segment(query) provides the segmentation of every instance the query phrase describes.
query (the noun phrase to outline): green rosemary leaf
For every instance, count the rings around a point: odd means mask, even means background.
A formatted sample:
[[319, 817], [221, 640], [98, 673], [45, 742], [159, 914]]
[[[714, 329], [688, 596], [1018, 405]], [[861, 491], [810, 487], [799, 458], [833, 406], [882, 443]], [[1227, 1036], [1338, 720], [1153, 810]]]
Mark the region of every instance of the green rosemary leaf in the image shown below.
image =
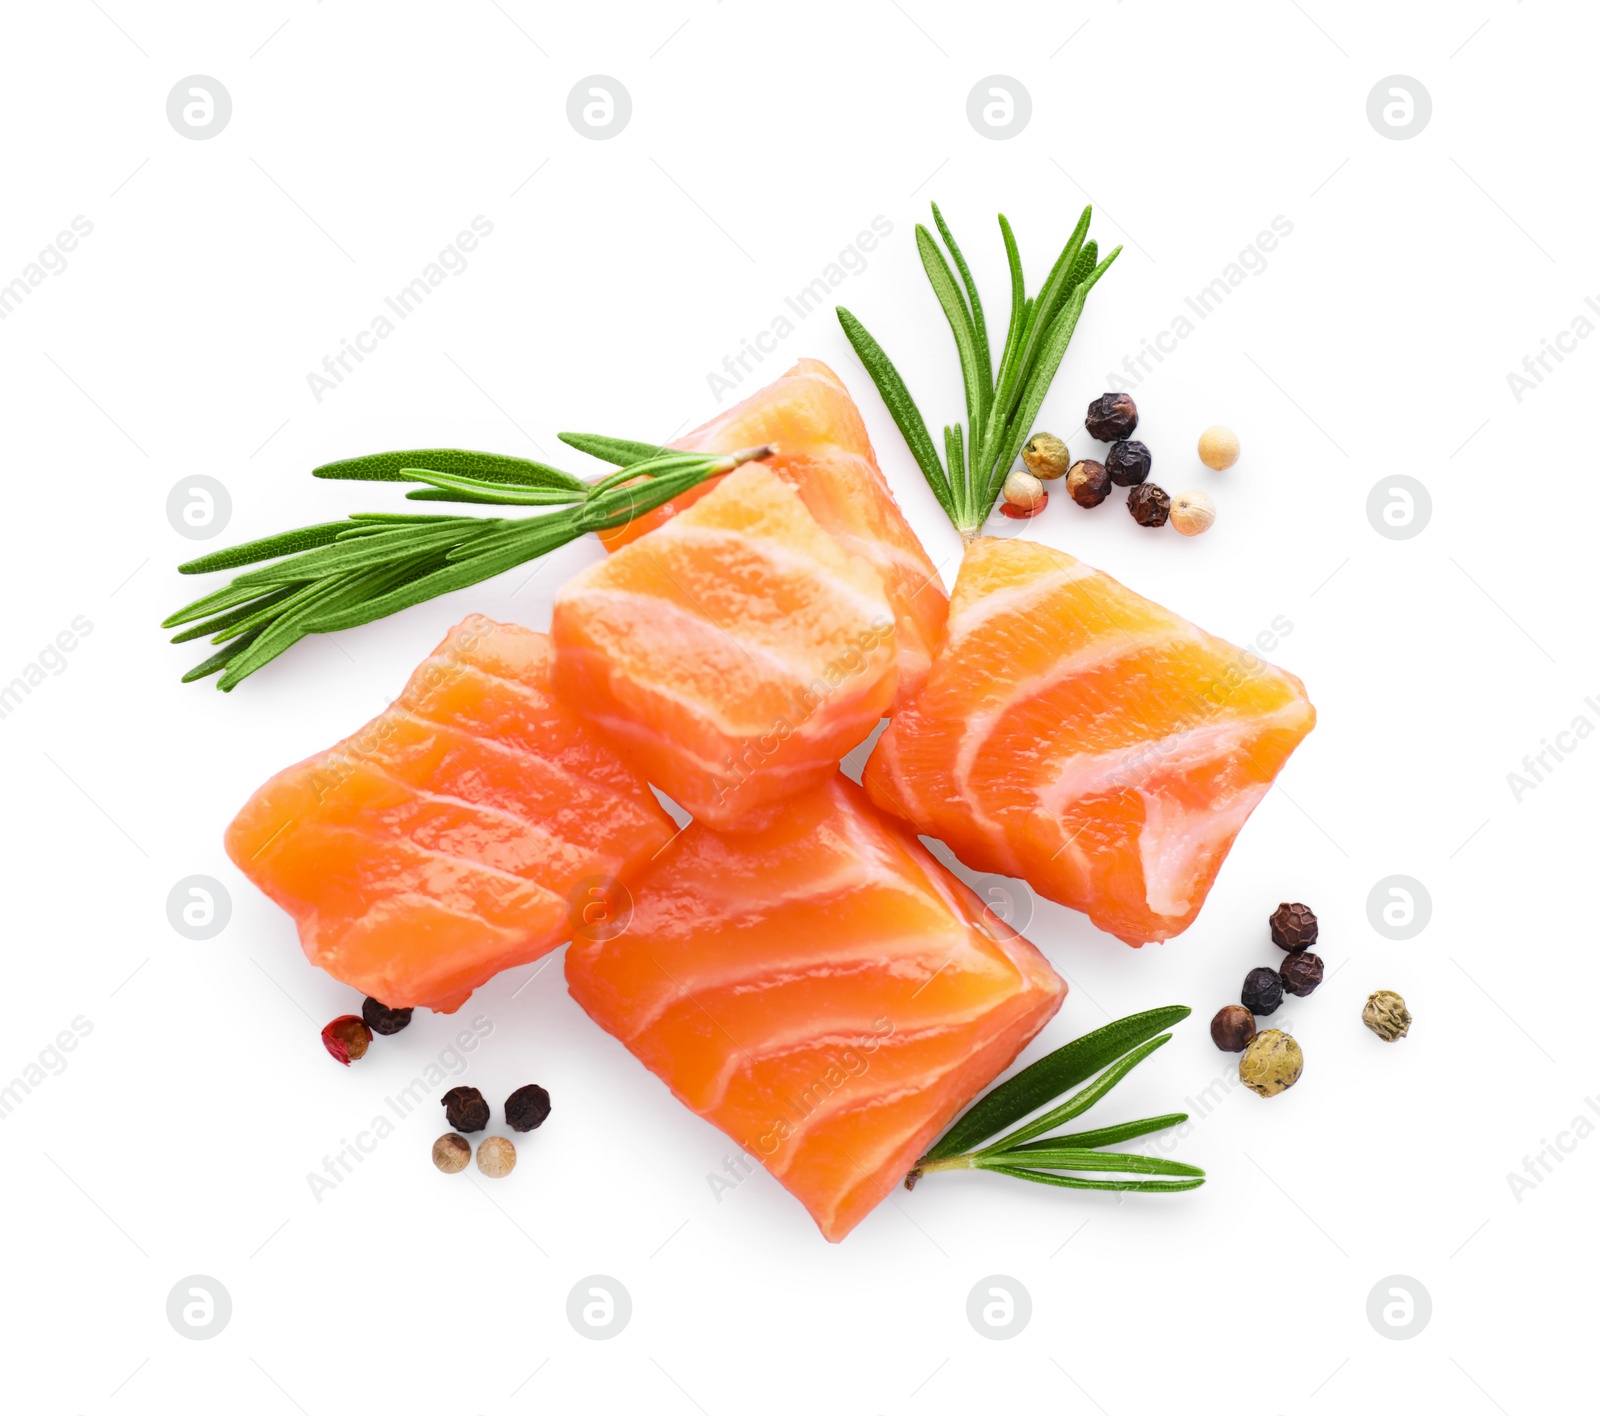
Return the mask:
[[580, 433], [562, 432], [557, 435], [562, 442], [599, 460], [623, 467], [669, 453], [671, 449], [654, 444]]
[[322, 580], [313, 580], [297, 586], [290, 586], [288, 595], [276, 600], [266, 597], [259, 604], [254, 613], [220, 629], [213, 637], [212, 642], [218, 644], [235, 639], [247, 633], [263, 628], [294, 613], [299, 607], [314, 602], [329, 583]]
[[256, 631], [227, 645], [216, 653], [192, 668], [183, 675], [181, 681], [185, 683], [195, 682], [221, 670], [250, 646], [259, 635], [260, 631]]
[[1095, 270], [1098, 262], [1098, 246], [1096, 240], [1090, 239], [1083, 246], [1075, 259], [1067, 277], [1067, 287], [1069, 291], [1074, 290]]
[[[1007, 218], [1001, 213], [998, 218], [1005, 249], [1011, 283], [1011, 304], [1007, 334], [995, 380], [996, 394], [1003, 383], [1009, 367], [1017, 352], [1026, 300], [1023, 270], [1015, 237]], [[974, 429], [975, 438], [980, 430]]]
[[397, 526], [351, 540], [342, 541], [307, 552], [273, 566], [250, 572], [236, 578], [234, 584], [268, 586], [299, 579], [318, 578], [351, 572], [392, 561], [398, 553], [417, 553], [435, 546], [447, 545], [481, 529], [486, 523], [480, 518], [452, 518], [434, 525], [422, 527]]
[[[976, 335], [972, 317], [948, 264], [927, 229], [919, 223], [915, 228], [916, 241], [923, 265], [948, 322], [956, 344], [964, 389], [969, 426], [981, 426], [983, 409], [988, 395], [987, 384], [989, 370], [979, 370]], [[956, 477], [952, 467], [948, 473], [953, 484]]]
[[898, 371], [874, 338], [846, 308], [838, 306], [836, 312], [845, 333], [876, 386], [942, 509], [955, 522], [956, 514], [950, 482], [941, 466], [925, 422]]
[[970, 499], [970, 482], [964, 449], [963, 429], [960, 423], [944, 428], [946, 466], [950, 469], [953, 500], [958, 510], [964, 515]]
[[[424, 483], [433, 489], [465, 494], [452, 499], [498, 504], [527, 506], [565, 504], [582, 501], [589, 492], [589, 484], [583, 484], [581, 490], [565, 487], [548, 487], [544, 486], [514, 487], [476, 478], [418, 468], [406, 468], [409, 479]], [[413, 492], [408, 494], [408, 499], [415, 499], [424, 494]]]
[[[530, 559], [527, 546], [512, 542], [501, 546], [495, 552], [456, 562], [411, 580], [385, 593], [359, 603], [319, 614], [307, 622], [307, 631], [322, 633], [345, 629], [368, 623], [438, 596], [478, 583]], [[571, 539], [583, 533], [575, 530]]]
[[441, 514], [367, 513], [351, 513], [348, 519], [354, 523], [380, 525], [416, 525], [435, 524], [462, 518]]
[[170, 642], [176, 644], [214, 635], [246, 621], [270, 606], [278, 604], [296, 592], [297, 586], [290, 585], [281, 587], [216, 617], [191, 626], [172, 637]]
[[1132, 1049], [1189, 1016], [1189, 1007], [1176, 1005], [1143, 1012], [1116, 1021], [1056, 1049], [990, 1091], [963, 1114], [923, 1158], [923, 1163], [956, 1155], [984, 1141], [1089, 1078]]
[[1035, 300], [1033, 321], [1021, 360], [1021, 370], [1025, 382], [1040, 351], [1041, 341], [1074, 290], [1074, 284], [1068, 282], [1068, 275], [1086, 239], [1093, 208], [1086, 206], [1045, 281]]
[[1088, 1149], [1114, 1144], [1182, 1124], [1188, 1119], [1186, 1113], [1171, 1113], [1160, 1116], [1089, 1130], [1039, 1138], [1010, 1147], [1006, 1153], [1019, 1157], [1031, 1151], [1060, 1148]]
[[239, 566], [319, 547], [331, 543], [349, 524], [342, 520], [297, 529], [245, 543], [186, 562], [177, 567], [180, 574], [199, 574], [235, 568]]
[[1159, 1180], [1131, 1180], [1125, 1181], [1093, 1180], [1010, 1166], [996, 1166], [991, 1168], [991, 1173], [1001, 1174], [1021, 1179], [1073, 1189], [1154, 1193], [1169, 1193], [1192, 1190], [1206, 1183], [1203, 1177], [1184, 1180], [1165, 1181]]
[[979, 1154], [988, 1154], [1011, 1148], [1021, 1142], [1042, 1134], [1092, 1108], [1141, 1062], [1172, 1039], [1169, 1032], [1144, 1043], [1113, 1064], [1093, 1081], [1035, 1120], [1010, 1132], [983, 1149]]
[[251, 585], [241, 585], [235, 581], [192, 602], [163, 620], [161, 628], [171, 628], [231, 608], [244, 602], [258, 598], [263, 592], [263, 587]]
[[498, 454], [446, 448], [386, 452], [332, 462], [313, 469], [313, 476], [326, 479], [401, 482], [417, 480], [408, 473], [419, 466], [442, 473], [471, 477], [500, 484], [557, 487], [582, 492], [587, 484], [575, 475], [546, 464]]
[[1202, 1169], [1185, 1163], [1136, 1153], [1103, 1151], [1090, 1149], [1062, 1148], [974, 1157], [974, 1168], [987, 1169], [1005, 1168], [1019, 1164], [1038, 1169], [1082, 1172], [1113, 1172], [1184, 1177], [1205, 1176]]
[[938, 229], [961, 276], [971, 313], [977, 359], [981, 371], [980, 388], [982, 395], [982, 405], [979, 410], [980, 417], [970, 425], [975, 429], [980, 426], [993, 394], [993, 375], [988, 334], [980, 295], [964, 256], [936, 203], [930, 202], [932, 212]]

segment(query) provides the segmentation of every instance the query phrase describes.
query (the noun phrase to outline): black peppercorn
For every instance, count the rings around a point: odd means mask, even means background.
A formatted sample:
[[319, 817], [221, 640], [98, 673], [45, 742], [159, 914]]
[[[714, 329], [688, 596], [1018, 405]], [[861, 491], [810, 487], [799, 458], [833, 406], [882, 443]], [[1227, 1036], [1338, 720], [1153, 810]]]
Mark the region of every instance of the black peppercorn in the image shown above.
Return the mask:
[[414, 1010], [410, 1008], [389, 1008], [374, 998], [366, 997], [362, 1006], [362, 1017], [373, 1032], [382, 1035], [394, 1035], [409, 1025]]
[[519, 1088], [508, 1097], [505, 1104], [505, 1120], [514, 1131], [525, 1132], [537, 1129], [547, 1118], [551, 1111], [551, 1103], [548, 1091], [540, 1085], [528, 1084]]
[[1301, 951], [1291, 954], [1282, 964], [1279, 973], [1284, 989], [1291, 994], [1302, 997], [1311, 994], [1323, 980], [1324, 966], [1322, 959], [1317, 955], [1308, 951]]
[[1102, 503], [1109, 495], [1111, 484], [1109, 476], [1103, 463], [1090, 459], [1083, 459], [1073, 464], [1067, 475], [1067, 489], [1074, 502], [1083, 508], [1092, 508]]
[[1251, 970], [1247, 976], [1241, 994], [1241, 1004], [1256, 1016], [1270, 1015], [1281, 1005], [1284, 990], [1283, 983], [1275, 969], [1260, 967]]
[[1170, 511], [1170, 498], [1164, 490], [1154, 484], [1147, 483], [1133, 487], [1129, 494], [1127, 503], [1131, 514], [1139, 525], [1149, 528], [1158, 528], [1166, 524]]
[[1219, 1049], [1231, 1052], [1242, 1052], [1255, 1035], [1256, 1029], [1253, 1015], [1249, 1010], [1238, 1005], [1228, 1005], [1217, 1012], [1210, 1025], [1212, 1039]]
[[1112, 482], [1119, 486], [1134, 486], [1145, 481], [1151, 471], [1151, 454], [1146, 445], [1138, 441], [1120, 441], [1113, 444], [1106, 456], [1105, 464]]
[[1305, 949], [1316, 942], [1318, 935], [1318, 922], [1316, 916], [1306, 905], [1299, 903], [1282, 903], [1269, 919], [1269, 928], [1273, 943], [1285, 951], [1293, 952]]
[[1089, 403], [1085, 419], [1085, 426], [1091, 437], [1101, 442], [1110, 442], [1125, 438], [1134, 431], [1138, 421], [1138, 413], [1133, 399], [1126, 393], [1107, 392]]
[[490, 1108], [479, 1090], [473, 1087], [458, 1086], [445, 1093], [441, 1100], [446, 1109], [447, 1122], [457, 1132], [474, 1132], [484, 1129], [490, 1121]]

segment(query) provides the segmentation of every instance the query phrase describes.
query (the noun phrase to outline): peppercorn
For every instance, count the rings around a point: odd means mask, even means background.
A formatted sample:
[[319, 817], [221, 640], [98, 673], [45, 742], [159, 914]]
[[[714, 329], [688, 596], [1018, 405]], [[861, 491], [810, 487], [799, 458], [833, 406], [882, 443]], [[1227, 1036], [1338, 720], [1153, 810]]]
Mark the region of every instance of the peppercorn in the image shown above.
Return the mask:
[[362, 1018], [355, 1015], [343, 1015], [329, 1022], [321, 1031], [322, 1042], [329, 1054], [346, 1067], [353, 1061], [362, 1058], [366, 1053], [372, 1038], [372, 1033]]
[[1151, 455], [1146, 445], [1138, 441], [1120, 441], [1113, 444], [1106, 456], [1105, 464], [1112, 482], [1119, 486], [1134, 486], [1145, 481], [1151, 469]]
[[1229, 1052], [1242, 1052], [1257, 1033], [1254, 1018], [1249, 1009], [1236, 1005], [1228, 1005], [1218, 1011], [1211, 1023], [1211, 1036], [1216, 1046], [1221, 1050]]
[[390, 1008], [371, 997], [366, 997], [362, 1006], [362, 1017], [374, 1033], [386, 1036], [396, 1034], [410, 1024], [414, 1008]]
[[1407, 1035], [1412, 1021], [1412, 1016], [1400, 995], [1390, 990], [1380, 990], [1369, 996], [1363, 1011], [1363, 1023], [1385, 1042], [1392, 1042]]
[[548, 1117], [551, 1111], [551, 1103], [548, 1091], [540, 1085], [528, 1084], [517, 1089], [507, 1099], [505, 1105], [505, 1121], [514, 1131], [527, 1132], [538, 1128]]
[[1070, 455], [1066, 444], [1050, 433], [1037, 433], [1032, 435], [1021, 451], [1022, 460], [1030, 473], [1041, 480], [1052, 480], [1062, 477], [1070, 466]]
[[1302, 950], [1316, 942], [1318, 935], [1318, 918], [1306, 905], [1299, 903], [1282, 903], [1269, 918], [1269, 929], [1272, 940], [1280, 949], [1291, 952]]
[[1046, 493], [1041, 481], [1029, 472], [1015, 469], [1005, 479], [1002, 490], [1003, 499], [1010, 505], [1026, 511], [1031, 511], [1040, 504]]
[[1202, 492], [1188, 491], [1178, 494], [1171, 502], [1170, 523], [1180, 534], [1191, 537], [1201, 534], [1210, 528], [1215, 520], [1215, 508], [1209, 497]]
[[1106, 499], [1110, 492], [1111, 482], [1104, 464], [1093, 459], [1083, 459], [1073, 464], [1067, 476], [1067, 491], [1076, 503], [1085, 509], [1096, 507]]
[[1170, 499], [1164, 490], [1154, 484], [1146, 483], [1134, 487], [1130, 492], [1127, 503], [1131, 514], [1139, 525], [1149, 528], [1159, 528], [1167, 522], [1170, 510]]
[[479, 1143], [477, 1154], [477, 1164], [480, 1171], [489, 1178], [501, 1178], [509, 1174], [515, 1166], [517, 1157], [514, 1143], [507, 1138], [499, 1136], [489, 1136]]
[[1271, 968], [1259, 967], [1248, 972], [1241, 994], [1241, 1004], [1257, 1016], [1269, 1015], [1277, 1010], [1283, 999], [1283, 984], [1277, 972]]
[[1222, 425], [1216, 425], [1206, 429], [1201, 435], [1197, 450], [1201, 461], [1212, 470], [1226, 470], [1236, 462], [1240, 454], [1239, 440], [1232, 430]]
[[445, 1093], [441, 1100], [446, 1109], [447, 1122], [456, 1130], [462, 1132], [473, 1132], [483, 1130], [490, 1121], [490, 1108], [479, 1090], [474, 1087], [458, 1086]]
[[1126, 393], [1107, 392], [1088, 404], [1084, 425], [1092, 438], [1104, 442], [1110, 442], [1125, 438], [1134, 431], [1138, 422], [1138, 413], [1133, 399]]
[[432, 1158], [435, 1165], [442, 1173], [457, 1174], [465, 1168], [472, 1156], [472, 1145], [462, 1135], [451, 1132], [437, 1138], [432, 1147]]
[[1018, 506], [1004, 500], [1000, 503], [999, 510], [1001, 514], [1011, 519], [1029, 519], [1038, 515], [1043, 511], [1048, 501], [1048, 493], [1041, 491], [1037, 502], [1030, 507]]
[[1286, 992], [1299, 997], [1308, 996], [1321, 984], [1324, 974], [1324, 962], [1318, 955], [1308, 951], [1300, 951], [1291, 954], [1280, 967], [1279, 975]]
[[1303, 1055], [1300, 1046], [1292, 1037], [1277, 1029], [1269, 1029], [1258, 1034], [1250, 1044], [1240, 1061], [1240, 1079], [1250, 1090], [1263, 1097], [1272, 1097], [1288, 1089], [1300, 1078], [1303, 1070]]

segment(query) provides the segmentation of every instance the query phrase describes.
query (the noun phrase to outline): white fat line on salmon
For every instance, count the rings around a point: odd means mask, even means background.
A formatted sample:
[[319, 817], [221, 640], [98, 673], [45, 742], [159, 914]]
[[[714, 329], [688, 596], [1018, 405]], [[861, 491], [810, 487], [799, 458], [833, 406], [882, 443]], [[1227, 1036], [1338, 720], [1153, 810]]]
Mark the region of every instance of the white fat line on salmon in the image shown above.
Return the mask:
[[12, 316], [34, 290], [45, 284], [47, 277], [60, 275], [68, 268], [67, 255], [76, 249], [79, 240], [93, 233], [94, 225], [88, 218], [80, 214], [71, 219], [70, 230], [62, 230], [23, 269], [21, 274], [0, 287], [0, 321]]
[[[1554, 1173], [1554, 1168], [1575, 1151], [1579, 1143], [1594, 1135], [1599, 1127], [1594, 1119], [1580, 1112], [1567, 1127], [1557, 1133], [1553, 1141], [1541, 1137], [1539, 1150], [1522, 1159], [1522, 1174], [1507, 1171], [1506, 1178], [1512, 1196], [1518, 1204], [1522, 1203], [1525, 1194], [1533, 1191]], [[1583, 1097], [1583, 1103], [1596, 1118], [1600, 1118], [1600, 1096], [1591, 1095]]]
[[323, 357], [321, 373], [312, 370], [305, 377], [315, 403], [320, 404], [325, 396], [339, 388], [349, 374], [395, 332], [398, 321], [405, 321], [450, 277], [464, 273], [468, 266], [468, 256], [494, 229], [492, 221], [480, 214], [471, 219], [470, 230], [462, 230], [412, 279], [392, 295], [384, 295], [384, 305], [395, 317], [381, 311], [351, 338], [341, 338], [339, 349]]
[[74, 617], [67, 628], [60, 631], [8, 684], [0, 684], [0, 719], [9, 717], [34, 690], [45, 683], [47, 670], [50, 676], [61, 676], [69, 665], [66, 655], [74, 651], [82, 640], [92, 633], [94, 626], [86, 616], [79, 615]]
[[1263, 230], [1223, 268], [1219, 274], [1192, 295], [1183, 296], [1184, 307], [1152, 338], [1141, 338], [1139, 350], [1123, 357], [1122, 364], [1123, 373], [1107, 372], [1104, 386], [1114, 391], [1132, 392], [1153, 372], [1150, 361], [1161, 364], [1166, 356], [1176, 353], [1181, 345], [1197, 328], [1196, 320], [1190, 318], [1189, 311], [1200, 321], [1207, 319], [1250, 277], [1259, 276], [1268, 268], [1268, 254], [1275, 250], [1280, 240], [1292, 234], [1295, 225], [1281, 213], [1271, 219], [1270, 230]]
[[869, 230], [863, 230], [822, 269], [821, 273], [783, 300], [796, 319], [781, 311], [751, 338], [741, 340], [737, 352], [723, 356], [720, 373], [710, 370], [706, 376], [710, 391], [719, 404], [769, 355], [778, 351], [780, 343], [794, 333], [797, 320], [804, 320], [818, 312], [831, 312], [834, 306], [833, 294], [850, 276], [859, 275], [866, 269], [868, 255], [895, 230], [892, 221], [880, 214], [872, 218]]
[[[859, 1035], [854, 1044], [846, 1047], [830, 1059], [831, 1065], [797, 1094], [784, 1097], [784, 1103], [802, 1124], [848, 1082], [866, 1074], [870, 1067], [870, 1057], [894, 1030], [893, 1021], [885, 1015], [873, 1020], [871, 1033]], [[772, 1118], [770, 1127], [758, 1137], [756, 1144], [763, 1157], [773, 1158], [786, 1140], [796, 1134], [796, 1127], [784, 1116]]]
[[781, 745], [803, 728], [827, 699], [849, 680], [863, 673], [872, 665], [872, 654], [894, 634], [894, 623], [891, 617], [879, 616], [806, 685], [786, 694], [793, 713], [777, 717], [766, 734], [745, 739], [737, 754], [728, 754], [723, 765], [725, 775], [713, 777], [719, 804], [727, 804], [730, 795], [745, 783], [750, 775], [776, 756]]
[[[1554, 733], [1554, 740], [1541, 737], [1541, 750], [1523, 756], [1520, 773], [1514, 770], [1507, 773], [1506, 779], [1515, 803], [1520, 805], [1525, 795], [1537, 789], [1566, 757], [1575, 751], [1580, 743], [1595, 731], [1595, 723], [1586, 713], [1578, 713], [1567, 727]], [[1593, 697], [1586, 697], [1583, 705], [1600, 718], [1600, 703]]]
[[435, 1100], [437, 1091], [448, 1081], [456, 1081], [467, 1071], [469, 1056], [495, 1030], [492, 1020], [481, 1014], [472, 1019], [470, 1028], [459, 1031], [454, 1042], [441, 1049], [434, 1061], [427, 1064], [415, 1079], [395, 1094], [384, 1098], [384, 1103], [395, 1119], [381, 1112], [366, 1127], [358, 1131], [353, 1141], [341, 1136], [338, 1149], [323, 1158], [321, 1173], [308, 1172], [305, 1177], [313, 1199], [318, 1204], [353, 1174], [355, 1167], [376, 1151], [378, 1144], [396, 1132], [398, 1123], [413, 1115], [424, 1102]]
[[0, 1120], [6, 1120], [31, 1093], [41, 1087], [49, 1077], [59, 1075], [67, 1069], [68, 1059], [64, 1054], [73, 1052], [81, 1041], [92, 1033], [94, 1024], [81, 1013], [71, 1020], [69, 1027], [59, 1031], [54, 1040], [38, 1051], [36, 1059], [27, 1063], [9, 1083], [0, 1088]]
[[463, 676], [471, 666], [465, 658], [494, 627], [494, 621], [481, 614], [473, 614], [452, 630], [450, 639], [415, 672], [399, 696], [386, 709], [356, 733], [322, 755], [308, 779], [320, 806], [363, 765], [374, 758], [402, 719], [412, 714], [422, 700]]
[[[1570, 321], [1567, 327], [1560, 330], [1551, 338], [1541, 338], [1539, 351], [1524, 356], [1520, 364], [1526, 375], [1514, 371], [1506, 373], [1506, 381], [1515, 403], [1520, 404], [1526, 395], [1539, 387], [1552, 371], [1550, 360], [1563, 363], [1565, 355], [1577, 352], [1579, 341], [1587, 338], [1595, 331], [1596, 323], [1581, 309]], [[1600, 316], [1600, 300], [1594, 295], [1585, 296], [1585, 307], [1596, 316]]]

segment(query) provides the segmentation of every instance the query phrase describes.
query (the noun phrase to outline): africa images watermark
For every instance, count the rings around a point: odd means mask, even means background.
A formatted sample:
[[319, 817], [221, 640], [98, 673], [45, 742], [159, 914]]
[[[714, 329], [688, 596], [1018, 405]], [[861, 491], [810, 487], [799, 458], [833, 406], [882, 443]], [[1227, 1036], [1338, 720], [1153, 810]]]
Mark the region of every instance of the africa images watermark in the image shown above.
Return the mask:
[[[1595, 723], [1587, 714], [1579, 712], [1568, 726], [1552, 735], [1555, 739], [1541, 738], [1541, 750], [1523, 756], [1520, 771], [1507, 772], [1506, 779], [1515, 803], [1520, 805], [1524, 797], [1546, 781], [1567, 755], [1575, 752], [1580, 743], [1595, 731]], [[1584, 706], [1600, 718], [1600, 703], [1593, 697], [1585, 697]]]
[[[1537, 352], [1524, 356], [1521, 365], [1522, 372], [1512, 371], [1506, 374], [1507, 384], [1515, 402], [1520, 404], [1527, 395], [1538, 388], [1552, 371], [1551, 361], [1558, 365], [1569, 355], [1577, 352], [1580, 341], [1586, 339], [1595, 331], [1596, 325], [1589, 315], [1580, 310], [1569, 322], [1568, 326], [1549, 338], [1542, 338]], [[1600, 319], [1600, 299], [1590, 294], [1583, 303], [1596, 317]]]
[[40, 1049], [35, 1058], [20, 1069], [18, 1075], [0, 1089], [0, 1120], [7, 1119], [28, 1097], [51, 1077], [60, 1075], [68, 1067], [68, 1056], [93, 1030], [93, 1022], [80, 1014], [72, 1019], [68, 1028], [62, 1029], [51, 1043]]
[[322, 372], [311, 371], [306, 376], [308, 387], [316, 403], [343, 384], [349, 374], [395, 332], [398, 322], [410, 318], [450, 277], [464, 273], [468, 267], [468, 255], [495, 230], [492, 221], [481, 214], [472, 218], [469, 230], [461, 230], [419, 274], [393, 294], [383, 297], [387, 313], [381, 311], [370, 320], [367, 328], [359, 331], [351, 338], [341, 338], [339, 349], [322, 359]]
[[72, 218], [68, 229], [61, 230], [38, 254], [35, 259], [24, 266], [21, 274], [0, 285], [0, 321], [13, 316], [28, 297], [51, 277], [64, 273], [68, 265], [67, 256], [75, 250], [80, 240], [94, 233], [93, 223], [81, 214]]
[[1122, 361], [1122, 372], [1110, 371], [1105, 376], [1105, 387], [1117, 391], [1133, 391], [1152, 373], [1151, 361], [1158, 365], [1179, 349], [1180, 343], [1194, 333], [1198, 325], [1222, 307], [1234, 291], [1268, 269], [1268, 256], [1295, 230], [1292, 221], [1280, 214], [1226, 265], [1219, 274], [1193, 294], [1184, 297], [1184, 307], [1152, 338], [1142, 338], [1137, 352], [1125, 356]]
[[1574, 1117], [1567, 1127], [1557, 1132], [1553, 1141], [1541, 1137], [1540, 1149], [1530, 1156], [1523, 1156], [1522, 1173], [1508, 1172], [1506, 1178], [1512, 1197], [1520, 1204], [1526, 1196], [1553, 1175], [1555, 1168], [1577, 1149], [1578, 1145], [1600, 1130], [1600, 1096], [1590, 1095], [1583, 1098], [1583, 1102], [1595, 1119], [1581, 1112]]
[[721, 372], [709, 371], [706, 376], [709, 389], [719, 405], [726, 395], [733, 392], [765, 357], [777, 351], [780, 343], [795, 332], [797, 320], [803, 321], [818, 311], [833, 310], [833, 293], [851, 277], [866, 270], [868, 255], [895, 230], [890, 219], [878, 214], [869, 222], [870, 229], [860, 231], [815, 278], [784, 299], [785, 311], [780, 311], [753, 337], [741, 340], [738, 350], [722, 359]]
[[61, 676], [70, 664], [66, 656], [76, 650], [83, 639], [92, 633], [94, 625], [86, 616], [78, 615], [61, 631], [8, 683], [0, 684], [0, 719], [10, 717], [34, 690], [44, 684], [47, 676]]

